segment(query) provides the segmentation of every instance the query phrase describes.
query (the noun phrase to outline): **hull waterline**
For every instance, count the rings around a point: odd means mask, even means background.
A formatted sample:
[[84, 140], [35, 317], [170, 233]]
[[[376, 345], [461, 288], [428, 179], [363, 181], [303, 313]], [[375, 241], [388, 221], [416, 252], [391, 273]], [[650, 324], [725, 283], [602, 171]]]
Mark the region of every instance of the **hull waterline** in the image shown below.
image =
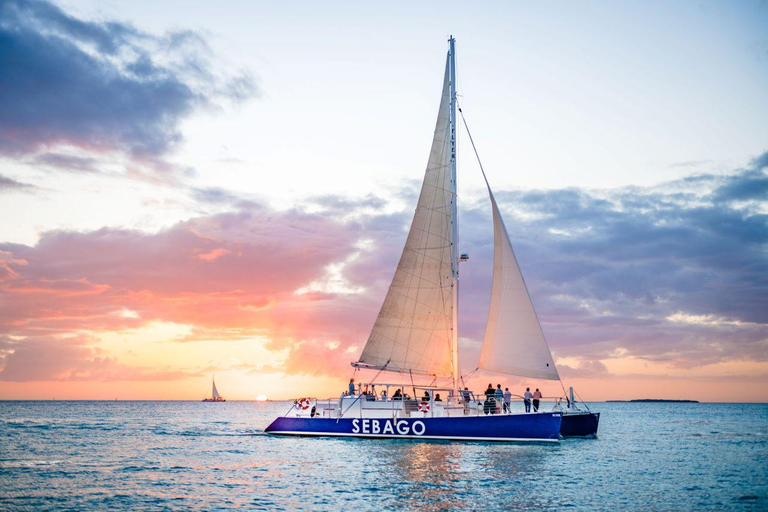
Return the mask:
[[495, 415], [475, 417], [409, 418], [345, 418], [333, 419], [283, 416], [276, 419], [265, 429], [266, 433], [279, 435], [337, 437], [384, 438], [426, 439], [474, 441], [529, 442], [559, 442], [562, 413], [547, 413], [512, 415]]

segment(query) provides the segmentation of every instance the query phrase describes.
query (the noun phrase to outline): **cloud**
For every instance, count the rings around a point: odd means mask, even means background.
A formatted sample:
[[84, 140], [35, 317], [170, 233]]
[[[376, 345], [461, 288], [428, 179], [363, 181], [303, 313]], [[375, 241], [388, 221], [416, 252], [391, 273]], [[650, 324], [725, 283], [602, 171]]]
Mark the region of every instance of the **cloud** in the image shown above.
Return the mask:
[[175, 380], [192, 376], [199, 376], [199, 373], [174, 370], [157, 371], [143, 368], [125, 366], [107, 355], [99, 348], [92, 346], [93, 340], [81, 337], [30, 337], [20, 341], [0, 335], [0, 362], [2, 366], [0, 373], [0, 381], [13, 382], [94, 380], [99, 381], [146, 381]]
[[324, 214], [331, 215], [347, 215], [351, 213], [359, 214], [364, 211], [372, 211], [379, 210], [387, 204], [382, 198], [370, 194], [362, 198], [349, 198], [338, 195], [326, 195], [313, 197], [309, 199], [308, 204], [319, 207]]
[[42, 153], [34, 156], [32, 161], [35, 165], [53, 168], [66, 171], [92, 173], [98, 172], [98, 168], [99, 160], [95, 158], [89, 157], [61, 154], [62, 153]]
[[[727, 180], [726, 184], [718, 188], [714, 198], [717, 201], [728, 202], [758, 200], [764, 200], [768, 195], [768, 176], [759, 167], [738, 176], [731, 177]], [[762, 157], [768, 161], [768, 152]], [[768, 162], [762, 166], [763, 169]]]
[[599, 361], [581, 361], [577, 367], [573, 367], [563, 364], [558, 364], [558, 370], [561, 378], [587, 378], [604, 377], [610, 375], [605, 365]]
[[38, 188], [33, 185], [17, 181], [11, 178], [1, 175], [0, 176], [0, 193], [21, 192], [32, 192]]
[[[322, 277], [325, 267], [354, 249], [359, 225], [342, 223], [298, 211], [276, 212], [262, 208], [199, 217], [154, 234], [108, 228], [84, 233], [61, 231], [45, 233], [35, 247], [13, 244], [0, 244], [7, 277], [0, 286], [0, 294], [8, 300], [8, 306], [0, 309], [0, 332], [18, 336], [70, 333], [74, 330], [119, 330], [157, 321], [194, 325], [203, 328], [254, 328], [291, 322], [291, 303], [302, 309], [312, 298], [294, 296], [297, 289]], [[124, 309], [136, 312], [135, 317], [114, 314]]]
[[[593, 360], [608, 358], [619, 347], [626, 348], [627, 354], [653, 361], [668, 361], [684, 369], [728, 360], [765, 361], [768, 357], [768, 262], [765, 251], [768, 238], [768, 216], [766, 212], [765, 174], [758, 169], [760, 157], [753, 166], [725, 177], [701, 175], [655, 187], [603, 191], [570, 190], [501, 192], [497, 194], [519, 260], [550, 343], [557, 356], [581, 357]], [[474, 212], [461, 218], [471, 224], [462, 228], [473, 240], [489, 236], [483, 208], [478, 204]], [[717, 321], [679, 323], [680, 311], [688, 318], [721, 319]], [[468, 321], [474, 337], [482, 336], [482, 322]], [[480, 258], [490, 258], [490, 246], [478, 245]], [[464, 290], [472, 286], [462, 275]], [[487, 300], [481, 300], [481, 310], [487, 307]], [[468, 266], [463, 274], [476, 272]]]
[[[307, 201], [305, 208], [277, 211], [224, 189], [200, 189], [191, 192], [200, 203], [224, 205], [232, 212], [205, 214], [154, 233], [108, 228], [90, 232], [58, 231], [43, 234], [36, 245], [0, 244], [0, 300], [9, 306], [0, 309], [0, 334], [16, 338], [71, 337], [80, 332], [119, 332], [162, 321], [188, 326], [187, 333], [166, 341], [179, 342], [254, 340], [275, 355], [275, 371], [313, 375], [339, 375], [362, 349], [391, 279], [412, 215], [410, 208], [389, 214], [380, 198], [319, 197]], [[624, 356], [683, 370], [729, 361], [768, 361], [768, 276], [766, 200], [756, 195], [744, 202], [746, 183], [760, 183], [760, 170], [752, 166], [726, 176], [698, 175], [655, 187], [600, 190], [497, 191], [497, 195], [523, 272], [555, 357], [567, 361], [564, 376], [606, 376], [602, 361]], [[486, 319], [492, 268], [492, 226], [487, 199], [463, 202], [461, 252], [470, 252], [470, 262], [461, 264], [461, 324], [465, 370], [473, 370]]]
[[698, 167], [703, 165], [715, 163], [713, 160], [698, 160], [694, 161], [687, 161], [674, 163], [669, 166], [674, 168], [685, 167], [683, 168], [690, 167]]
[[221, 99], [241, 101], [255, 95], [255, 84], [246, 72], [227, 79], [215, 70], [210, 50], [201, 34], [189, 31], [175, 31], [158, 37], [121, 22], [81, 20], [70, 15], [51, 3], [40, 0], [7, 0], [0, 4], [0, 129], [0, 154], [32, 163], [77, 171], [94, 172], [95, 156], [113, 158], [126, 157], [138, 165], [166, 175], [172, 169], [161, 160], [181, 143], [180, 122], [195, 110], [213, 105]]
[[198, 203], [231, 207], [239, 209], [246, 209], [258, 207], [258, 203], [252, 200], [243, 197], [230, 191], [216, 187], [210, 187], [206, 188], [193, 188], [190, 190], [192, 198]]
[[755, 170], [760, 170], [765, 169], [768, 165], [768, 150], [752, 160], [751, 165]]

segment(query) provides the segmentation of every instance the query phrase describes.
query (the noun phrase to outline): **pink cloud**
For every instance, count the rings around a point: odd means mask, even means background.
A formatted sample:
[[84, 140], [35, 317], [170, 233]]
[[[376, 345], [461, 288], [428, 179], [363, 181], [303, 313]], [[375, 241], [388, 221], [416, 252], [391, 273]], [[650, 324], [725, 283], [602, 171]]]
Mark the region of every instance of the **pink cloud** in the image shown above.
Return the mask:
[[188, 372], [170, 369], [159, 371], [144, 368], [130, 367], [123, 365], [100, 349], [92, 346], [93, 340], [86, 337], [56, 338], [40, 336], [27, 338], [23, 340], [15, 340], [5, 337], [0, 337], [0, 359], [3, 363], [3, 367], [0, 371], [0, 381], [13, 382], [93, 380], [100, 381], [114, 381], [171, 380], [200, 375], [196, 372]]
[[111, 287], [105, 284], [92, 284], [87, 279], [83, 278], [75, 280], [69, 279], [53, 280], [42, 278], [36, 282], [20, 284], [16, 283], [12, 283], [5, 288], [12, 293], [21, 294], [47, 294], [56, 295], [62, 297], [69, 297], [85, 295], [99, 295]]
[[[372, 322], [377, 306], [368, 298], [318, 293], [296, 294], [296, 290], [323, 277], [326, 265], [346, 259], [360, 235], [360, 226], [293, 210], [280, 213], [256, 207], [248, 211], [199, 217], [153, 234], [106, 228], [86, 233], [61, 231], [44, 234], [35, 247], [7, 244], [1, 245], [8, 278], [0, 284], [0, 299], [8, 306], [0, 309], [0, 334], [31, 337], [69, 336], [78, 331], [117, 331], [140, 327], [156, 320], [191, 325], [193, 332], [177, 341], [242, 339], [255, 336], [269, 337], [271, 349], [307, 350], [317, 342], [316, 358], [289, 357], [288, 372], [312, 372], [331, 341], [342, 352], [348, 345], [360, 345]], [[68, 341], [62, 345], [97, 365], [99, 358]]]
[[196, 257], [204, 261], [210, 262], [214, 261], [222, 256], [232, 253], [228, 249], [218, 248], [212, 250], [208, 252], [197, 254]]

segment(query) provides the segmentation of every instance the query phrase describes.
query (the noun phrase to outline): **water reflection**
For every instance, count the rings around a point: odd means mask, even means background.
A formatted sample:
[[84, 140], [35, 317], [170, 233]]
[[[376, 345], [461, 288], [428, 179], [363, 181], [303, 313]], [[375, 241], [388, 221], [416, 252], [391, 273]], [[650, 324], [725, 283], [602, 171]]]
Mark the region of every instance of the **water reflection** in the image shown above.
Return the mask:
[[415, 508], [474, 508], [490, 506], [520, 507], [533, 506], [534, 502], [527, 498], [528, 493], [516, 491], [528, 477], [543, 470], [549, 458], [555, 456], [558, 447], [535, 445], [519, 445], [488, 443], [464, 443], [441, 441], [426, 442], [399, 440], [368, 442], [377, 444], [370, 455], [384, 461], [392, 470], [391, 482], [398, 488], [398, 497], [402, 505]]

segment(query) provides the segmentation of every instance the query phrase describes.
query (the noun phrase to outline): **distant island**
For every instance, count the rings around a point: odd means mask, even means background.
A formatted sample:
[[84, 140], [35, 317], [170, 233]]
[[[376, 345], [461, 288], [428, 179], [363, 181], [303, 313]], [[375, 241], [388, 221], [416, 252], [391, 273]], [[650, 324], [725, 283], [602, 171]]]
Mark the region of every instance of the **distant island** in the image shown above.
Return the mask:
[[632, 400], [607, 400], [606, 403], [625, 403], [629, 402], [633, 403], [637, 402], [644, 403], [700, 403], [696, 400], [683, 400], [661, 399], [634, 399]]

